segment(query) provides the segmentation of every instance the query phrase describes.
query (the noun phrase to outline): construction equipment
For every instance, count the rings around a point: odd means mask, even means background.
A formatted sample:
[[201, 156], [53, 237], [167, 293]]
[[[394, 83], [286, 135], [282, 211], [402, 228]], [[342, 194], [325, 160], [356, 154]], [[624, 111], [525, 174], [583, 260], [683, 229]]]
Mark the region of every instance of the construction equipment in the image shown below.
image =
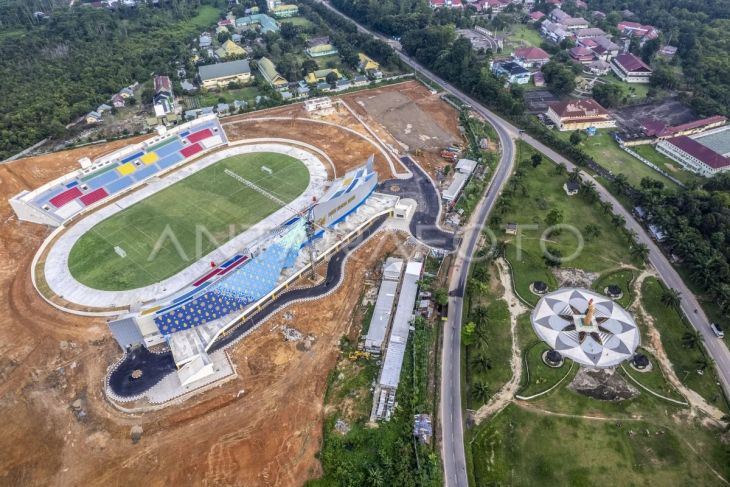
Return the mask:
[[314, 221], [314, 215], [313, 210], [317, 200], [313, 198], [313, 203], [305, 210], [299, 211], [291, 207], [285, 202], [273, 194], [239, 175], [229, 169], [225, 169], [224, 173], [240, 182], [251, 189], [265, 196], [284, 208], [305, 220], [305, 229], [308, 241], [308, 246], [310, 265], [310, 276], [312, 280], [316, 280], [314, 247], [312, 241], [315, 234], [315, 226], [325, 232], [329, 232], [333, 230], [318, 224]]
[[369, 352], [359, 351], [354, 351], [349, 354], [348, 359], [353, 362], [361, 358], [366, 359], [364, 360], [369, 360], [371, 356]]

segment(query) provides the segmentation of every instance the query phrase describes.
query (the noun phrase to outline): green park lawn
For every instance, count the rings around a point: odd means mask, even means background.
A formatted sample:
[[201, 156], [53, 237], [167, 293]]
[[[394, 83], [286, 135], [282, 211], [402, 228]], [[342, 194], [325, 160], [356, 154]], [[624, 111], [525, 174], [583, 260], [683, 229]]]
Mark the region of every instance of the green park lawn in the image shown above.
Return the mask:
[[509, 41], [516, 45], [524, 43], [530, 46], [539, 47], [543, 40], [540, 36], [538, 31], [530, 26], [522, 24], [515, 24], [510, 27], [510, 34], [508, 35]]
[[[492, 224], [498, 238], [507, 240], [506, 256], [514, 268], [516, 290], [519, 295], [534, 305], [539, 298], [530, 292], [529, 285], [537, 279], [546, 282], [551, 290], [556, 289], [557, 283], [543, 257], [541, 240], [546, 248], [559, 249], [564, 259], [574, 254], [572, 259], [563, 263], [562, 267], [575, 267], [590, 272], [603, 272], [621, 267], [624, 264], [635, 263], [629, 253], [626, 238], [611, 221], [611, 215], [604, 212], [596, 202], [590, 203], [580, 194], [570, 197], [563, 191], [563, 185], [567, 180], [567, 175], [557, 175], [554, 164], [545, 158], [536, 169], [529, 162], [519, 164], [524, 176], [518, 181], [507, 206], [498, 201], [494, 213], [500, 221], [501, 229]], [[600, 235], [589, 239], [585, 237], [583, 249], [579, 251], [579, 241], [575, 234], [567, 229], [562, 231], [559, 235], [551, 234], [541, 237], [548, 225], [545, 220], [549, 212], [554, 209], [559, 210], [563, 216], [562, 223], [574, 228], [579, 234], [584, 234], [586, 225], [593, 224], [599, 229]], [[521, 237], [504, 234], [503, 225], [516, 222], [521, 229]], [[520, 144], [520, 161], [529, 160], [534, 151], [524, 144]]]
[[610, 271], [603, 274], [593, 283], [593, 289], [602, 294], [604, 294], [604, 290], [610, 285], [615, 285], [619, 286], [623, 294], [621, 298], [616, 301], [626, 309], [630, 306], [634, 299], [633, 288], [632, 284], [635, 277], [635, 272], [630, 269], [619, 269], [621, 270]]
[[669, 174], [686, 184], [689, 184], [697, 181], [701, 182], [703, 178], [683, 169], [680, 165], [657, 151], [654, 145], [639, 145], [631, 148], [637, 153], [664, 170]]
[[[668, 187], [676, 187], [676, 184], [620, 148], [617, 142], [613, 139], [611, 130], [599, 130], [595, 136], [585, 137], [579, 146], [600, 165], [616, 174], [624, 173], [631, 185], [638, 187], [642, 178], [646, 177], [663, 182]], [[572, 132], [560, 132], [559, 135], [567, 140]]]
[[294, 17], [284, 18], [280, 20], [280, 23], [290, 23], [296, 26], [307, 28], [314, 26], [313, 22], [303, 17], [298, 16]]
[[255, 102], [255, 98], [262, 93], [257, 86], [248, 86], [240, 89], [229, 89], [218, 91], [206, 91], [198, 96], [200, 106], [202, 107], [213, 106], [221, 102], [222, 99], [224, 103], [231, 103], [235, 100], [244, 100], [251, 105]]
[[[276, 153], [258, 153], [234, 156], [218, 162], [154, 194], [99, 223], [80, 238], [72, 248], [69, 257], [69, 271], [79, 282], [95, 289], [110, 290], [126, 290], [153, 284], [174, 275], [237, 235], [279, 209], [274, 201], [224, 174], [226, 168], [253, 182], [287, 202], [292, 201], [304, 191], [309, 181], [309, 173], [303, 163], [289, 156]], [[163, 232], [174, 235], [182, 252], [177, 251], [173, 238], [162, 239]], [[116, 245], [127, 253], [123, 259], [113, 250]], [[272, 176], [262, 172], [260, 166], [266, 166], [273, 171]]]

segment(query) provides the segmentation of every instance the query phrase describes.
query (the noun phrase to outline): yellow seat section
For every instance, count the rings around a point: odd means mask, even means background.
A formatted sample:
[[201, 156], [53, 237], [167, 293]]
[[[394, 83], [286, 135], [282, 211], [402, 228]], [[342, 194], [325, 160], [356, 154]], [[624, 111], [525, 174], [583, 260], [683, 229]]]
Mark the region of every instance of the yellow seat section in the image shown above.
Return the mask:
[[157, 161], [159, 157], [156, 153], [152, 152], [150, 152], [140, 157], [140, 159], [143, 163], [147, 165], [152, 164]]
[[129, 162], [118, 167], [119, 173], [123, 176], [133, 173], [136, 169], [135, 165], [131, 162]]

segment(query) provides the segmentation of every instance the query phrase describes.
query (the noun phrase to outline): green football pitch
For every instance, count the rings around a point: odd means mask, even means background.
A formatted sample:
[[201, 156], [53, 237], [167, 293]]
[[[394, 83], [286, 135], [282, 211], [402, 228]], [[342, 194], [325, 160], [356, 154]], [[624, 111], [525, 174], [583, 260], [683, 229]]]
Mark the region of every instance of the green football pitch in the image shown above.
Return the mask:
[[[292, 157], [276, 153], [258, 153], [234, 156], [220, 161], [152, 195], [96, 225], [76, 242], [69, 255], [69, 268], [72, 275], [80, 282], [92, 288], [104, 290], [127, 290], [153, 284], [174, 275], [280, 208], [276, 202], [225, 174], [223, 170], [228, 169], [249, 180], [286, 202], [290, 202], [303, 193], [309, 182], [309, 172], [302, 162]], [[122, 250], [125, 257], [119, 256], [114, 247]], [[262, 166], [269, 168], [272, 174], [263, 171]]]

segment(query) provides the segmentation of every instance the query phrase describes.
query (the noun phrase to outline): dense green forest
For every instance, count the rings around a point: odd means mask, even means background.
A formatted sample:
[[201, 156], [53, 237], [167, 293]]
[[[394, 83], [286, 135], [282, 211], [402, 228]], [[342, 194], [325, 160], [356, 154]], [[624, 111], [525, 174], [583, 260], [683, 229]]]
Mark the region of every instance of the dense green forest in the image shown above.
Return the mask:
[[[6, 2], [0, 9], [0, 77], [4, 91], [0, 100], [0, 160], [5, 158], [47, 137], [61, 134], [65, 126], [109, 98], [113, 94], [134, 81], [147, 82], [153, 73], [172, 74], [175, 62], [183, 59], [188, 45], [199, 31], [214, 23], [224, 11], [225, 0], [179, 0], [165, 3], [165, 8], [150, 8], [143, 6], [115, 11], [87, 8], [51, 8], [53, 3], [47, 0], [35, 2]], [[31, 14], [37, 6], [49, 14], [47, 19], [37, 19]]]

